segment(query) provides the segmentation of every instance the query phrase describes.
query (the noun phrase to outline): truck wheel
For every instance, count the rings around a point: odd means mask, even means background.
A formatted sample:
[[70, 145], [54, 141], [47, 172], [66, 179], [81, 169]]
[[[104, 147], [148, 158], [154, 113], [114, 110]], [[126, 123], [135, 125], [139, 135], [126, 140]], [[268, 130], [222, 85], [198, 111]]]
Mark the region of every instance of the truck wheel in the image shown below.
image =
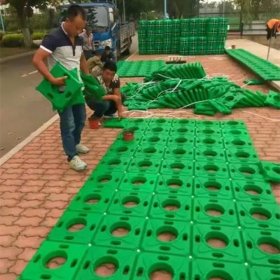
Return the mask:
[[123, 54], [125, 55], [129, 55], [130, 53], [130, 49], [132, 44], [132, 40], [130, 36], [129, 41], [129, 42], [126, 50], [125, 50]]

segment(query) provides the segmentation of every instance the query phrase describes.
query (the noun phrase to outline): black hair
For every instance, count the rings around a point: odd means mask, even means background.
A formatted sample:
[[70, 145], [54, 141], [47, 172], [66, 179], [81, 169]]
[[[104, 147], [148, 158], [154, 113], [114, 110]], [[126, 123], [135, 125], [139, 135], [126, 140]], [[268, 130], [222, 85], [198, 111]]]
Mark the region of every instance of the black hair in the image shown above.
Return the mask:
[[116, 63], [112, 62], [113, 61], [108, 61], [107, 63], [106, 61], [103, 67], [103, 70], [106, 70], [107, 69], [114, 72], [117, 72], [117, 67]]
[[71, 20], [78, 16], [82, 16], [80, 17], [84, 20], [86, 20], [86, 13], [84, 9], [80, 6], [75, 4], [71, 5], [70, 5], [67, 10], [67, 15], [65, 16]]
[[108, 46], [105, 46], [105, 52], [106, 50], [110, 50], [112, 49]]

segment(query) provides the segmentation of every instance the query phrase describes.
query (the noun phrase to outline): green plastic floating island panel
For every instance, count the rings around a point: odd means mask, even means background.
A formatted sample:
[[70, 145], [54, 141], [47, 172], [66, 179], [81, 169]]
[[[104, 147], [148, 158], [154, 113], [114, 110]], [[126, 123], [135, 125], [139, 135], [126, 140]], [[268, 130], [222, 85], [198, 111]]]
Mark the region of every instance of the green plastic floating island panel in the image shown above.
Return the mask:
[[241, 121], [202, 121], [187, 119], [141, 119], [126, 119], [107, 122], [107, 127], [122, 127], [134, 127], [136, 137], [131, 142], [124, 141], [121, 133], [76, 195], [22, 273], [19, 280], [49, 279], [54, 280], [59, 279], [63, 280], [106, 279], [122, 280], [149, 279], [156, 276], [169, 274], [169, 279], [183, 280], [190, 279], [201, 280], [215, 278], [231, 280], [251, 280], [278, 279], [280, 261], [279, 252], [280, 210], [268, 182], [279, 182], [279, 164], [260, 160], [255, 150], [245, 124]]
[[128, 83], [121, 88], [121, 92], [126, 95], [126, 99], [125, 104], [129, 110], [145, 110], [162, 108], [181, 109], [193, 108], [195, 114], [214, 115], [217, 113], [227, 114], [231, 114], [232, 110], [236, 108], [255, 107], [272, 107], [276, 109], [280, 109], [280, 94], [271, 90], [268, 94], [257, 91], [248, 90], [237, 85], [224, 77], [215, 77], [213, 78], [207, 77], [205, 71], [200, 63], [187, 63], [179, 65], [167, 65], [159, 70], [154, 72], [145, 78], [143, 83]]
[[227, 54], [249, 68], [255, 73], [260, 76], [262, 80], [267, 81], [280, 80], [280, 67], [270, 62], [251, 53], [243, 49], [229, 49], [225, 51], [227, 52]]
[[123, 77], [143, 77], [148, 76], [153, 72], [158, 70], [164, 66], [165, 62], [162, 60], [142, 60], [140, 61], [120, 61], [117, 63], [118, 69], [117, 74], [118, 72], [118, 76]]
[[54, 109], [60, 111], [67, 107], [67, 106], [80, 92], [82, 88], [83, 84], [78, 77], [77, 69], [67, 70], [61, 63], [56, 63], [50, 71], [54, 77], [61, 77], [65, 76], [67, 77], [65, 81], [65, 86], [61, 87], [56, 86], [51, 84], [48, 80], [44, 79], [36, 88], [39, 92], [43, 94], [52, 104]]

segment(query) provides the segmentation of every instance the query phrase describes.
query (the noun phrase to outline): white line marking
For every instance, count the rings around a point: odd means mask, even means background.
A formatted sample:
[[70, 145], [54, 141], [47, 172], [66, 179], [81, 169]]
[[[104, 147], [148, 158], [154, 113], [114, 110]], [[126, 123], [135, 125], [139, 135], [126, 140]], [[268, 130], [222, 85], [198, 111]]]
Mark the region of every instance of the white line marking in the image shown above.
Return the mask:
[[28, 75], [30, 75], [38, 73], [38, 70], [34, 70], [36, 71], [29, 72]]

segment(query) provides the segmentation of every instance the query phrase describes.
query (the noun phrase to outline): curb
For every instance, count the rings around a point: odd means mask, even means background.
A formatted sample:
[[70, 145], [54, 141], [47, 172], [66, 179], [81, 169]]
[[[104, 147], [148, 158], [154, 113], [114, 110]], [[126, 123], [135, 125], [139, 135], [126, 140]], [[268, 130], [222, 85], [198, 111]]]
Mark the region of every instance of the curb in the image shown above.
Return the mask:
[[5, 58], [0, 59], [0, 64], [5, 62], [13, 60], [19, 58], [30, 55], [34, 54], [36, 50], [32, 51], [26, 52], [23, 53], [10, 56], [9, 56]]
[[54, 116], [49, 120], [32, 133], [24, 140], [17, 145], [11, 150], [3, 156], [0, 159], [0, 166], [2, 165], [8, 160], [25, 146], [32, 141], [35, 137], [39, 135], [51, 125], [59, 118], [58, 114], [57, 114]]

